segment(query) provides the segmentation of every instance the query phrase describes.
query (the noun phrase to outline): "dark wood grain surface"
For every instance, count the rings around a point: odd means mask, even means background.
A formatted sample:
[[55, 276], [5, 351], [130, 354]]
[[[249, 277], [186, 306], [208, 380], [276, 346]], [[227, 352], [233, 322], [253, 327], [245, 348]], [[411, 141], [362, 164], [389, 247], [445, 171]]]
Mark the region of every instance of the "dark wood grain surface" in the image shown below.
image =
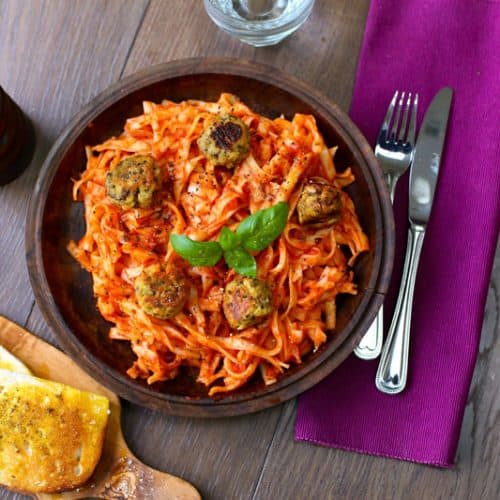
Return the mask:
[[[24, 260], [24, 224], [28, 199], [43, 158], [66, 122], [90, 99], [123, 76], [155, 64], [184, 57], [216, 55], [248, 59], [271, 64], [313, 85], [348, 110], [357, 59], [368, 8], [369, 0], [318, 0], [311, 18], [301, 30], [275, 48], [254, 49], [230, 38], [216, 28], [205, 15], [201, 0], [130, 1], [110, 0], [0, 0], [0, 84], [33, 120], [37, 134], [37, 147], [31, 166], [17, 181], [0, 189], [0, 313], [56, 344], [34, 301]], [[499, 305], [500, 255], [498, 251], [490, 287], [483, 328], [480, 356], [476, 367], [461, 435], [456, 467], [450, 471], [293, 442], [295, 401], [253, 415], [219, 420], [199, 420], [171, 417], [124, 402], [122, 420], [126, 439], [137, 456], [149, 465], [182, 477], [196, 485], [205, 499], [394, 499], [495, 499], [500, 497], [500, 393], [497, 386], [500, 366]], [[25, 498], [0, 489], [0, 499]]]

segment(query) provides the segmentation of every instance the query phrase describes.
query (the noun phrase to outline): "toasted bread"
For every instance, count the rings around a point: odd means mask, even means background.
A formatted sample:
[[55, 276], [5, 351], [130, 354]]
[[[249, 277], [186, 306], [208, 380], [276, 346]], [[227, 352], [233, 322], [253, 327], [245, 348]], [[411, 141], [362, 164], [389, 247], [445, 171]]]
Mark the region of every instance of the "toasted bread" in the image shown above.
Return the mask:
[[30, 371], [22, 361], [21, 361], [0, 345], [0, 369], [3, 369], [15, 372], [20, 373], [31, 375]]
[[0, 484], [13, 489], [29, 493], [46, 492], [56, 492], [80, 486], [91, 476], [99, 460], [102, 450], [109, 410], [109, 401], [103, 396], [81, 391], [65, 385], [23, 374], [0, 369]]

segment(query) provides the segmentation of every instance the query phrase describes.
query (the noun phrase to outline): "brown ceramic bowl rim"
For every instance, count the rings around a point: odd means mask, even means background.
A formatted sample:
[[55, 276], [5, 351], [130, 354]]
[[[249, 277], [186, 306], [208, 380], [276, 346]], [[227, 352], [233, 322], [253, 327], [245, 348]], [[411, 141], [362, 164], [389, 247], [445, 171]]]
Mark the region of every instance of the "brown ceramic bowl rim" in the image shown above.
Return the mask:
[[[67, 125], [50, 150], [41, 168], [28, 208], [25, 240], [29, 275], [36, 300], [45, 319], [65, 351], [88, 373], [108, 388], [132, 402], [174, 415], [204, 417], [221, 417], [245, 414], [264, 409], [292, 398], [319, 382], [348, 357], [373, 321], [387, 291], [394, 254], [394, 223], [392, 209], [388, 195], [381, 188], [385, 181], [371, 148], [362, 134], [346, 114], [335, 104], [311, 86], [270, 66], [227, 58], [192, 58], [173, 61], [143, 70], [113, 84], [87, 104]], [[344, 341], [331, 352], [326, 351], [303, 370], [299, 370], [260, 391], [238, 394], [220, 399], [205, 398], [193, 399], [154, 391], [137, 383], [116, 371], [96, 357], [80, 356], [85, 348], [66, 323], [51, 294], [44, 268], [41, 240], [44, 210], [50, 187], [62, 159], [73, 142], [91, 122], [107, 108], [124, 97], [146, 86], [181, 76], [193, 75], [222, 74], [257, 80], [293, 95], [314, 108], [328, 111], [328, 119], [345, 142], [354, 144], [353, 154], [368, 166], [365, 174], [371, 176], [367, 181], [377, 195], [374, 200], [379, 209], [374, 215], [381, 230], [380, 238], [385, 244], [375, 247], [374, 270], [359, 306], [346, 326], [347, 334]]]

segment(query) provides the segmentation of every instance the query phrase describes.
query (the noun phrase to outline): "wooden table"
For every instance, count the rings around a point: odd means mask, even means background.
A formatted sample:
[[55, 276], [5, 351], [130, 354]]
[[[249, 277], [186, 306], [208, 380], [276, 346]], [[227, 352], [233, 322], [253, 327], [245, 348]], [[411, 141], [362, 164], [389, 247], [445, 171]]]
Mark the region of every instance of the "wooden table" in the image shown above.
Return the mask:
[[[357, 60], [369, 4], [368, 0], [318, 0], [311, 18], [295, 35], [276, 47], [255, 49], [227, 36], [215, 27], [204, 12], [201, 0], [48, 0], [44, 1], [0, 0], [0, 83], [28, 114], [36, 126], [37, 147], [33, 163], [21, 178], [0, 190], [0, 313], [54, 343], [54, 338], [35, 303], [29, 282], [24, 255], [24, 225], [27, 203], [41, 164], [50, 147], [68, 120], [86, 103], [108, 86], [123, 77], [154, 64], [185, 57], [216, 55], [248, 59], [271, 64], [312, 84], [346, 110], [349, 106]], [[445, 471], [419, 465], [324, 448], [294, 441], [295, 401], [250, 416], [217, 420], [200, 420], [170, 417], [124, 402], [123, 422], [125, 435], [132, 449], [140, 459], [154, 467], [180, 476], [193, 483], [206, 499], [341, 499], [380, 498], [433, 499], [437, 498], [480, 499], [500, 498], [500, 433], [498, 377], [500, 370], [500, 339], [498, 323], [500, 275], [500, 260], [498, 251], [484, 322], [481, 350], [465, 415], [456, 468]], [[0, 498], [22, 498], [0, 489]]]

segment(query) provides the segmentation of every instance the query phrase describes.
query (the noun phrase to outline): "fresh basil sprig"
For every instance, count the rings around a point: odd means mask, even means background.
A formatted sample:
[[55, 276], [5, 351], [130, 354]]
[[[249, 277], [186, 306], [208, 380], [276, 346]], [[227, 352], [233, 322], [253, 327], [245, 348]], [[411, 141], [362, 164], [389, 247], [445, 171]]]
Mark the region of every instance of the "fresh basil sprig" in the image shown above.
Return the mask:
[[254, 256], [249, 253], [245, 250], [241, 248], [238, 248], [224, 252], [223, 256], [228, 266], [236, 271], [240, 274], [244, 276], [255, 278], [257, 273], [257, 264]]
[[282, 232], [286, 226], [288, 214], [288, 206], [286, 202], [281, 202], [273, 206], [256, 212], [243, 220], [237, 228], [236, 233], [241, 239], [243, 247], [248, 250], [259, 251], [263, 250], [271, 244]]
[[184, 235], [170, 234], [170, 241], [175, 251], [189, 262], [192, 266], [214, 266], [219, 261], [222, 256], [222, 249], [218, 242], [201, 242], [195, 241]]
[[236, 233], [229, 229], [228, 227], [224, 226], [221, 231], [219, 235], [219, 239], [218, 241], [224, 252], [228, 251], [233, 250], [241, 246], [241, 237]]
[[257, 268], [255, 257], [248, 251], [261, 251], [271, 244], [282, 232], [285, 228], [288, 216], [288, 204], [282, 201], [274, 206], [258, 211], [246, 218], [240, 223], [235, 232], [224, 226], [220, 233], [218, 241], [201, 242], [195, 241], [184, 235], [171, 234], [170, 239], [173, 249], [193, 266], [214, 266], [223, 256], [228, 266], [243, 276], [256, 278]]

